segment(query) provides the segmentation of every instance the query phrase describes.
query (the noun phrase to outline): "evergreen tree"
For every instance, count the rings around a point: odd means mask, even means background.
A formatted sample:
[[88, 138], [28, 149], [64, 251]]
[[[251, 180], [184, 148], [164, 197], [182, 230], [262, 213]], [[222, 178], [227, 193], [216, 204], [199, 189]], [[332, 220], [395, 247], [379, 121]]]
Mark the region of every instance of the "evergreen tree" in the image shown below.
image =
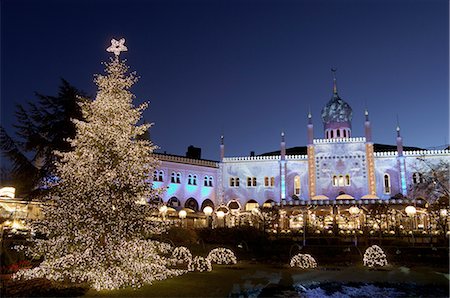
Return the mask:
[[45, 179], [50, 177], [55, 174], [55, 156], [52, 152], [56, 150], [64, 152], [68, 151], [70, 146], [65, 139], [75, 137], [75, 126], [70, 119], [82, 119], [82, 113], [79, 103], [83, 101], [84, 93], [80, 91], [71, 85], [65, 80], [61, 78], [61, 84], [57, 96], [44, 95], [36, 93], [38, 99], [37, 103], [29, 103], [27, 109], [20, 105], [17, 106], [16, 117], [18, 122], [15, 126], [18, 139], [14, 140], [6, 131], [3, 127], [0, 127], [0, 139], [2, 152], [12, 163], [12, 180], [18, 193], [23, 195], [28, 194], [38, 186], [42, 184]]
[[151, 153], [156, 147], [148, 140], [137, 139], [149, 128], [149, 124], [137, 125], [147, 104], [134, 107], [132, 103], [134, 95], [128, 90], [137, 80], [134, 73], [127, 73], [128, 67], [117, 56], [106, 64], [106, 75], [97, 75], [95, 81], [98, 86], [98, 92], [95, 100], [81, 105], [85, 121], [74, 120], [77, 130], [76, 136], [70, 141], [73, 151], [57, 153], [62, 158], [57, 163], [57, 172], [60, 182], [52, 190], [52, 200], [45, 212], [45, 220], [35, 224], [35, 228], [40, 229], [48, 236], [48, 240], [38, 240], [31, 251], [35, 257], [44, 255], [45, 260], [40, 266], [29, 271], [19, 273], [16, 277], [44, 277], [57, 280], [68, 279], [75, 281], [86, 281], [96, 289], [110, 289], [127, 286], [136, 286], [184, 272], [168, 268], [170, 261], [161, 256], [160, 252], [168, 252], [170, 246], [153, 241], [140, 240], [146, 235], [160, 232], [161, 225], [152, 219], [152, 211], [146, 200], [158, 196], [158, 191], [151, 188], [150, 176], [158, 162]]

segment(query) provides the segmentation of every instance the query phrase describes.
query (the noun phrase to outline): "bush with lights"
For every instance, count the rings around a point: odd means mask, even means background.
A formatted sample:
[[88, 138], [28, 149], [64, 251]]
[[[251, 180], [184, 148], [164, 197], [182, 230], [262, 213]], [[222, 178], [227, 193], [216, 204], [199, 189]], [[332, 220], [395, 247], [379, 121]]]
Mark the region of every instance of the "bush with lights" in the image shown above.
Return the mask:
[[230, 249], [224, 248], [215, 248], [210, 251], [207, 257], [207, 259], [209, 259], [211, 263], [220, 264], [235, 264], [237, 263], [237, 259], [234, 253]]
[[311, 255], [307, 254], [301, 254], [299, 253], [291, 258], [290, 265], [292, 267], [298, 267], [302, 269], [308, 269], [315, 268], [317, 267], [317, 263], [316, 261]]
[[383, 250], [378, 246], [376, 245], [372, 245], [371, 247], [367, 248], [364, 254], [363, 260], [364, 266], [373, 267], [382, 267], [388, 265], [387, 259], [385, 254]]
[[201, 272], [206, 271], [212, 271], [212, 266], [210, 260], [201, 256], [195, 256], [192, 262], [189, 266], [189, 271], [197, 271]]

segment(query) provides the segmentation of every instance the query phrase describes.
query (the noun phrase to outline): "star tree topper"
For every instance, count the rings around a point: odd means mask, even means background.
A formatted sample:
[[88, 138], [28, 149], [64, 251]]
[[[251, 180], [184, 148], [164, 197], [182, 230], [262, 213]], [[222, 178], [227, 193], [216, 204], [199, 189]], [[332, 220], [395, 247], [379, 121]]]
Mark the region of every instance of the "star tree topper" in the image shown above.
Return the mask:
[[127, 51], [127, 47], [124, 44], [126, 39], [122, 38], [118, 41], [114, 39], [111, 40], [111, 46], [107, 48], [108, 53], [109, 52], [113, 52], [116, 56], [119, 56], [122, 51]]

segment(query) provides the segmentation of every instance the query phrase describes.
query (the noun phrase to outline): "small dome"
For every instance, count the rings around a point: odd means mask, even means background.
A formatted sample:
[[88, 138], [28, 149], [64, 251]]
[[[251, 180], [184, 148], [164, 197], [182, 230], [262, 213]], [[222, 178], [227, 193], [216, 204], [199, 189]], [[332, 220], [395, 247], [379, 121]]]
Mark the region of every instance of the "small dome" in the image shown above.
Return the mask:
[[346, 122], [350, 123], [352, 119], [352, 109], [349, 104], [340, 98], [336, 92], [331, 99], [322, 110], [321, 114], [322, 118], [324, 124], [335, 122], [340, 122], [338, 123]]

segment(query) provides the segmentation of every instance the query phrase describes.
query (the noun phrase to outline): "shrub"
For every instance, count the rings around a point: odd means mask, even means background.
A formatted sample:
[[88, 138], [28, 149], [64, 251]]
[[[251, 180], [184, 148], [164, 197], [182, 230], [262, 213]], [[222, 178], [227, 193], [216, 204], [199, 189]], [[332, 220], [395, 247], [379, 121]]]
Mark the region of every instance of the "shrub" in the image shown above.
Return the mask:
[[371, 247], [367, 248], [364, 254], [363, 260], [364, 264], [364, 266], [373, 267], [382, 267], [388, 265], [386, 256], [384, 252], [380, 247], [376, 245], [372, 245]]
[[211, 250], [207, 257], [207, 259], [209, 259], [211, 263], [222, 264], [235, 264], [237, 263], [237, 259], [234, 253], [230, 249], [224, 248], [216, 248], [212, 250]]
[[291, 258], [290, 265], [292, 267], [298, 267], [304, 269], [315, 268], [317, 267], [317, 263], [316, 261], [311, 255], [307, 254], [301, 254], [299, 253]]
[[189, 271], [195, 271], [195, 270], [200, 272], [207, 271], [212, 271], [212, 266], [210, 260], [207, 258], [206, 258], [199, 256], [195, 256], [191, 264], [189, 266]]

